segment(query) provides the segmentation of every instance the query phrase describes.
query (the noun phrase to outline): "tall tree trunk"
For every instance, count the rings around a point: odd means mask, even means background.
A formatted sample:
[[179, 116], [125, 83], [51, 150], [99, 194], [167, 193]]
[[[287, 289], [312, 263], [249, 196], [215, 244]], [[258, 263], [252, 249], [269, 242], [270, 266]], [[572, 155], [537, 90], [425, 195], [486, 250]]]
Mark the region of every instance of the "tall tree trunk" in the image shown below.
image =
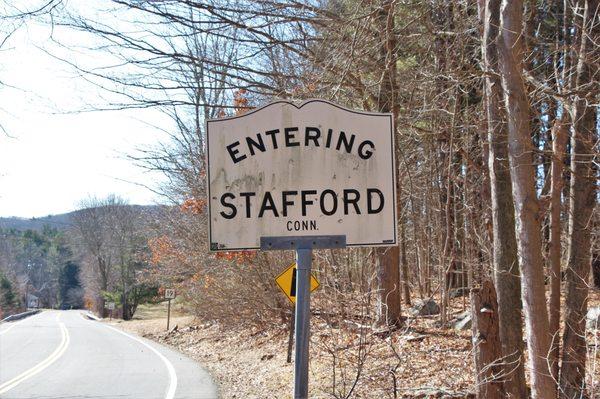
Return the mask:
[[493, 252], [494, 280], [498, 301], [500, 329], [500, 339], [506, 366], [504, 372], [506, 376], [505, 387], [507, 396], [515, 399], [528, 397], [525, 378], [523, 346], [521, 286], [515, 231], [515, 219], [513, 201], [511, 192], [512, 188], [508, 159], [507, 135], [505, 117], [502, 107], [502, 91], [500, 78], [498, 74], [498, 48], [501, 0], [485, 0], [483, 54], [486, 73], [485, 89], [488, 125], [489, 159], [493, 229]]
[[[398, 245], [377, 250], [377, 260], [379, 291], [379, 323], [392, 326], [401, 324], [401, 298], [400, 275], [400, 253]], [[396, 73], [396, 57], [395, 53], [396, 41], [394, 30], [394, 13], [392, 0], [383, 0], [377, 16], [381, 31], [380, 64], [383, 70], [378, 101], [378, 108], [380, 112], [392, 112], [395, 120], [398, 111], [395, 105]], [[397, 134], [393, 132], [396, 143], [396, 165], [399, 166]], [[400, 208], [400, 201], [397, 201], [397, 215]], [[402, 191], [397, 188], [397, 194]]]
[[[586, 353], [585, 330], [585, 319], [587, 311], [588, 282], [591, 263], [591, 237], [592, 223], [591, 219], [595, 204], [596, 175], [592, 164], [594, 156], [593, 148], [596, 138], [596, 108], [587, 104], [590, 99], [579, 93], [572, 108], [573, 132], [571, 139], [572, 154], [571, 159], [571, 176], [568, 260], [566, 272], [565, 327], [563, 338], [562, 367], [560, 378], [561, 398], [579, 398], [584, 393]], [[581, 39], [578, 56], [576, 88], [580, 89], [598, 79], [597, 55], [593, 48], [600, 37], [599, 19], [598, 15], [600, 2], [596, 0], [586, 0], [584, 9]]]
[[550, 288], [549, 321], [552, 338], [550, 357], [552, 376], [557, 381], [559, 377], [559, 343], [561, 279], [561, 199], [563, 180], [563, 167], [568, 135], [568, 125], [563, 121], [567, 118], [563, 114], [562, 118], [556, 120], [552, 130], [552, 144], [553, 154], [551, 166], [551, 188], [550, 211], [550, 236], [549, 251], [550, 275]]
[[409, 272], [407, 259], [406, 248], [406, 236], [404, 223], [404, 219], [402, 217], [400, 224], [400, 246], [401, 266], [401, 270], [400, 268], [404, 300], [405, 304], [409, 306], [411, 305], [411, 301], [409, 281]]
[[562, 366], [560, 381], [562, 398], [579, 398], [583, 388], [585, 376], [586, 347], [585, 336], [585, 321], [587, 310], [587, 302], [591, 261], [591, 218], [595, 203], [595, 178], [591, 164], [595, 119], [595, 109], [584, 105], [577, 107], [581, 112], [575, 112], [575, 129], [571, 142], [573, 151], [571, 162], [570, 218], [569, 223], [568, 260], [566, 272], [565, 327], [563, 339]]
[[550, 349], [549, 323], [545, 297], [544, 276], [541, 233], [541, 224], [539, 218], [539, 203], [536, 195], [530, 117], [530, 108], [523, 77], [523, 45], [522, 40], [523, 18], [523, 0], [504, 0], [501, 9], [501, 39], [498, 43], [501, 75], [507, 114], [509, 158], [515, 214], [519, 260], [522, 277], [522, 296], [524, 307], [527, 341], [528, 342], [531, 384], [533, 398], [554, 399], [556, 395], [556, 386], [551, 376], [548, 364], [548, 356]]
[[[447, 170], [447, 182], [445, 200], [445, 224], [446, 228], [443, 255], [444, 263], [441, 269], [440, 283], [441, 287], [440, 291], [441, 299], [440, 298], [441, 309], [440, 313], [442, 326], [446, 326], [447, 322], [447, 311], [449, 299], [449, 291], [451, 284], [450, 276], [453, 275], [456, 269], [456, 250], [455, 243], [456, 237], [455, 224], [456, 226], [454, 200], [455, 194], [453, 176], [455, 167], [453, 147], [454, 147], [453, 132], [451, 132], [451, 137], [448, 144], [448, 154], [447, 159], [448, 163]], [[455, 112], [459, 107], [455, 107]]]
[[507, 397], [504, 387], [503, 378], [502, 353], [499, 336], [498, 307], [493, 283], [486, 279], [480, 288], [474, 288], [471, 292], [471, 312], [473, 316], [472, 320], [473, 354], [477, 372], [476, 379], [477, 399], [503, 399]]

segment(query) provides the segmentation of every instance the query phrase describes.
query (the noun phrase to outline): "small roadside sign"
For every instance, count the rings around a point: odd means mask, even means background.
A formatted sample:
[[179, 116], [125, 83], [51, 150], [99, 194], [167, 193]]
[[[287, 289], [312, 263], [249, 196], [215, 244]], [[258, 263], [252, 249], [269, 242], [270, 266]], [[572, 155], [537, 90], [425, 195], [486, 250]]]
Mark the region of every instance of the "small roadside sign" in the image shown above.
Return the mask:
[[175, 289], [165, 289], [164, 297], [168, 300], [167, 322], [167, 331], [169, 330], [170, 322], [170, 318], [171, 300], [176, 298], [175, 297]]
[[108, 309], [112, 311], [113, 310], [115, 309], [115, 302], [108, 302], [107, 307]]
[[[275, 280], [280, 289], [281, 289], [291, 302], [295, 304], [296, 301], [297, 273], [296, 263], [293, 263], [280, 274]], [[310, 293], [317, 289], [320, 285], [318, 281], [311, 272]]]

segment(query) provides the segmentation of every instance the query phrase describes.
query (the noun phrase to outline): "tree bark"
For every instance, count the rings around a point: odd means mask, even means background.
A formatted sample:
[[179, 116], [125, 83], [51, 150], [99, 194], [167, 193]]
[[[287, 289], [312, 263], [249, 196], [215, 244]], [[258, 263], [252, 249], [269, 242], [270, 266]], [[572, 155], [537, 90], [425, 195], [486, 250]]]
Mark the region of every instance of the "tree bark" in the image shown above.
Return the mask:
[[[588, 282], [591, 263], [591, 246], [592, 216], [595, 204], [595, 194], [596, 178], [593, 166], [596, 120], [596, 108], [587, 104], [590, 99], [581, 94], [573, 102], [572, 112], [573, 132], [571, 139], [571, 175], [568, 259], [566, 274], [565, 325], [563, 339], [562, 368], [560, 378], [560, 397], [566, 399], [578, 398], [584, 395], [586, 360], [585, 321], [587, 310]], [[600, 36], [600, 29], [598, 21], [599, 0], [587, 0], [584, 7], [581, 41], [578, 57], [576, 87], [580, 88], [597, 80], [598, 74], [597, 59], [594, 53], [594, 44]]]
[[553, 154], [551, 166], [551, 187], [550, 210], [550, 241], [549, 246], [550, 284], [549, 321], [550, 326], [551, 340], [551, 347], [550, 358], [552, 374], [553, 378], [558, 381], [559, 375], [559, 343], [560, 315], [561, 261], [561, 196], [563, 188], [563, 167], [568, 135], [568, 125], [564, 123], [565, 115], [556, 120], [552, 130], [552, 150]]
[[[379, 306], [378, 313], [379, 323], [388, 326], [396, 326], [401, 324], [401, 298], [400, 275], [400, 253], [398, 245], [390, 247], [377, 249], [377, 261], [379, 292]], [[394, 32], [394, 19], [393, 0], [383, 0], [377, 18], [382, 31], [380, 53], [380, 61], [383, 73], [381, 81], [380, 94], [378, 100], [378, 111], [383, 112], [392, 112], [395, 120], [398, 111], [395, 105], [396, 73], [396, 58], [394, 50], [396, 46], [396, 40]], [[398, 151], [397, 135], [395, 131], [396, 153]], [[396, 193], [402, 192], [396, 186]], [[395, 153], [397, 168], [399, 163]], [[399, 201], [393, 205], [399, 207]]]
[[471, 301], [473, 353], [476, 371], [476, 394], [478, 399], [503, 399], [507, 397], [504, 388], [503, 380], [504, 376], [502, 353], [499, 335], [498, 307], [493, 282], [485, 280], [481, 288], [471, 289]]
[[548, 365], [548, 356], [550, 349], [549, 323], [545, 297], [544, 277], [541, 232], [541, 224], [539, 218], [539, 204], [536, 193], [530, 118], [530, 108], [523, 77], [523, 45], [522, 40], [523, 18], [523, 0], [504, 0], [501, 9], [501, 39], [498, 44], [502, 81], [508, 126], [508, 148], [515, 214], [518, 251], [522, 277], [522, 296], [524, 307], [526, 331], [529, 352], [530, 378], [533, 398], [554, 399], [557, 393]]
[[406, 237], [404, 224], [404, 220], [401, 218], [400, 227], [400, 245], [401, 267], [400, 271], [401, 273], [401, 278], [403, 289], [404, 303], [409, 306], [411, 305], [411, 299], [409, 281], [409, 272], [407, 259], [406, 248]]
[[493, 230], [493, 254], [494, 280], [498, 301], [500, 336], [505, 364], [505, 386], [507, 397], [518, 399], [527, 397], [527, 388], [525, 378], [523, 347], [521, 285], [515, 230], [515, 221], [513, 201], [511, 192], [512, 188], [508, 159], [507, 137], [505, 115], [502, 109], [502, 91], [501, 82], [498, 72], [498, 48], [501, 0], [486, 0], [484, 14], [483, 51], [484, 65], [486, 74], [485, 89], [488, 125], [489, 159]]

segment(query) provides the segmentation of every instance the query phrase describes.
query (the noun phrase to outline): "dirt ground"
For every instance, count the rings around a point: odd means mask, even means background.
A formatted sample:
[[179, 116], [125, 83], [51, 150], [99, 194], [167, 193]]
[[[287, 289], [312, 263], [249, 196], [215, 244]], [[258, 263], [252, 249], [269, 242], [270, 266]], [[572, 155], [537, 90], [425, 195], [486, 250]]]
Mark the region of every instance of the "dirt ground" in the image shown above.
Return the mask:
[[[346, 398], [350, 393], [352, 398], [472, 398], [474, 375], [472, 361], [471, 330], [461, 331], [437, 327], [439, 316], [407, 317], [405, 327], [390, 334], [375, 331], [370, 327], [348, 324], [344, 329], [331, 327], [316, 316], [311, 319], [310, 373], [310, 398]], [[239, 327], [226, 329], [215, 324], [198, 322], [180, 307], [174, 310], [171, 326], [177, 326], [176, 331], [166, 332], [166, 311], [149, 307], [137, 314], [135, 319], [127, 322], [113, 321], [115, 325], [175, 348], [200, 362], [208, 370], [219, 385], [222, 398], [279, 399], [292, 397], [293, 377], [293, 363], [286, 363], [288, 336], [285, 325], [278, 331]], [[588, 334], [590, 352], [590, 367], [589, 386], [597, 392], [600, 371], [596, 364], [599, 357], [596, 344], [599, 335]], [[455, 316], [463, 311], [462, 298], [452, 301], [451, 312]], [[600, 306], [600, 296], [595, 292], [591, 295], [590, 306]]]

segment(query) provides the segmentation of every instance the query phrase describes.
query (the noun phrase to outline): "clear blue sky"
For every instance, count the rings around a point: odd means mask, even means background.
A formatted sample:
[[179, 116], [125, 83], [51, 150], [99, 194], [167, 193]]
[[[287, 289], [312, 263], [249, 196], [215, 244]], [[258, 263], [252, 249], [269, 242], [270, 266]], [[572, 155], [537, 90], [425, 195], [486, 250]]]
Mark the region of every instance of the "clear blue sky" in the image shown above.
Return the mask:
[[90, 195], [102, 197], [114, 192], [135, 204], [149, 204], [161, 199], [140, 185], [155, 187], [161, 175], [146, 173], [126, 159], [125, 155], [133, 153], [136, 149], [153, 145], [163, 138], [157, 129], [151, 125], [167, 128], [171, 124], [158, 110], [140, 110], [80, 113], [68, 113], [82, 108], [85, 104], [97, 101], [101, 94], [97, 89], [78, 76], [63, 63], [54, 59], [37, 47], [43, 47], [50, 51], [58, 51], [49, 40], [50, 27], [39, 24], [30, 24], [17, 32], [0, 52], [0, 81], [15, 88], [0, 85], [0, 124], [10, 136], [0, 132], [0, 216], [36, 217], [65, 212], [76, 208], [78, 201]]

